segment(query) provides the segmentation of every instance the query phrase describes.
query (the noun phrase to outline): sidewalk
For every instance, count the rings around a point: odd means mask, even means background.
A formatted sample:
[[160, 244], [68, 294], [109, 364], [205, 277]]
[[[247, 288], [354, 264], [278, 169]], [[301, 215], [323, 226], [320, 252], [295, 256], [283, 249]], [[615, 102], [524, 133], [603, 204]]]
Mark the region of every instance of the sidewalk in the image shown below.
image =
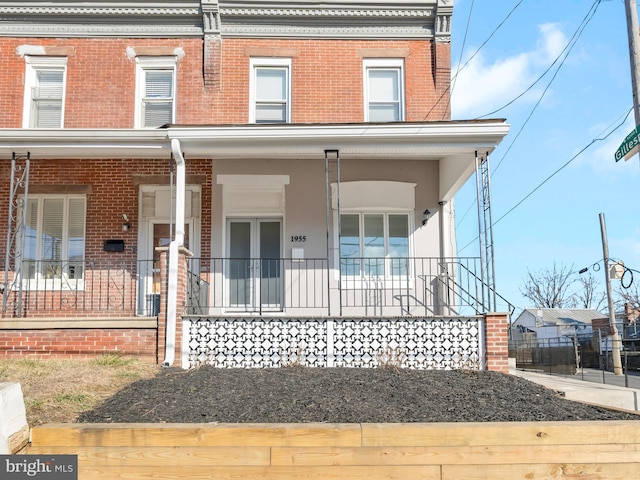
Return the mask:
[[603, 372], [599, 370], [585, 369], [572, 376], [553, 375], [537, 372], [516, 369], [512, 368], [509, 373], [558, 391], [564, 392], [566, 398], [570, 400], [640, 412], [640, 375], [628, 375], [627, 380], [629, 387], [625, 387], [625, 375], [617, 376], [610, 372], [604, 372], [604, 385], [603, 382]]

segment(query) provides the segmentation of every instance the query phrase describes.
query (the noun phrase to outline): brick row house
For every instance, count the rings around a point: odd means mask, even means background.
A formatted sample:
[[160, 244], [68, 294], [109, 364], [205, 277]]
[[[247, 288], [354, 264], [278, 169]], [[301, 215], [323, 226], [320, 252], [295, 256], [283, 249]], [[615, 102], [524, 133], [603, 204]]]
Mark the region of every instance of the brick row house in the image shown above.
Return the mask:
[[8, 232], [0, 236], [2, 299], [0, 350], [5, 355], [90, 356], [108, 352], [136, 355], [168, 365], [277, 366], [294, 362], [315, 366], [374, 366], [389, 360], [412, 368], [506, 368], [508, 306], [499, 307], [483, 258], [456, 258], [454, 195], [484, 164], [509, 130], [504, 119], [451, 121], [449, 100], [452, 0], [344, 1], [285, 0], [63, 1], [30, 1], [0, 3], [0, 106], [0, 211]]

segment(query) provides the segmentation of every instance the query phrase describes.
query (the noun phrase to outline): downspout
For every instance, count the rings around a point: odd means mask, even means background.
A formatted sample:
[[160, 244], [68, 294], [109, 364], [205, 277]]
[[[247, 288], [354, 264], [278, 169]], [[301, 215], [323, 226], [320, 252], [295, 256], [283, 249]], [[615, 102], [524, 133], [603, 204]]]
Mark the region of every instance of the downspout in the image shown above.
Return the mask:
[[172, 365], [175, 359], [176, 336], [177, 301], [178, 279], [178, 260], [179, 248], [183, 246], [185, 234], [184, 227], [185, 195], [185, 161], [181, 151], [180, 141], [177, 139], [171, 139], [171, 148], [176, 164], [176, 172], [175, 235], [169, 246], [169, 264], [167, 294], [166, 329], [165, 342], [165, 358], [161, 366], [167, 367]]

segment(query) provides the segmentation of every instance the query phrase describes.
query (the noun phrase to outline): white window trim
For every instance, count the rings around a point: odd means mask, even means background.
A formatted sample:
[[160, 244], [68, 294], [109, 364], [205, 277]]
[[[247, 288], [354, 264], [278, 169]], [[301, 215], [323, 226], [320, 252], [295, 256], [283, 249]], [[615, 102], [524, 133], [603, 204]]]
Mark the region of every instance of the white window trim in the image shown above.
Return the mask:
[[136, 59], [136, 85], [135, 94], [134, 128], [158, 128], [157, 126], [149, 127], [144, 126], [142, 102], [145, 92], [145, 70], [171, 70], [173, 75], [171, 98], [172, 102], [171, 123], [176, 123], [176, 117], [177, 67], [178, 56], [138, 56]]
[[[360, 247], [363, 247], [362, 243], [364, 228], [364, 215], [383, 215], [384, 219], [384, 247], [385, 253], [384, 258], [385, 264], [384, 275], [378, 276], [366, 275], [362, 272], [356, 275], [343, 275], [340, 263], [340, 243], [339, 232], [341, 223], [339, 221], [338, 212], [334, 210], [334, 245], [337, 246], [338, 254], [334, 260], [335, 278], [339, 277], [346, 282], [343, 286], [347, 289], [354, 288], [362, 288], [366, 285], [370, 287], [371, 282], [377, 282], [379, 287], [384, 288], [387, 282], [397, 287], [407, 288], [414, 283], [414, 274], [410, 259], [414, 257], [413, 236], [414, 228], [414, 212], [410, 210], [387, 209], [348, 208], [350, 209], [341, 209], [340, 215], [358, 215], [359, 219], [359, 231]], [[406, 215], [408, 218], [408, 247], [409, 269], [407, 275], [399, 281], [397, 276], [390, 274], [389, 261], [392, 257], [388, 257], [389, 228], [388, 215]], [[361, 258], [368, 258], [363, 256]]]
[[25, 71], [24, 92], [23, 119], [22, 128], [38, 128], [36, 127], [31, 127], [32, 111], [32, 98], [31, 89], [36, 85], [36, 75], [39, 70], [63, 70], [62, 100], [61, 109], [60, 128], [64, 128], [64, 120], [66, 93], [67, 75], [67, 57], [25, 55]]
[[378, 68], [399, 69], [399, 100], [400, 104], [399, 109], [399, 121], [405, 121], [405, 86], [404, 63], [404, 59], [395, 59], [387, 58], [383, 59], [363, 59], [363, 89], [364, 111], [364, 121], [369, 122], [369, 77], [368, 73], [369, 69]]
[[286, 116], [285, 123], [291, 123], [291, 116], [292, 80], [291, 82], [292, 73], [291, 69], [292, 63], [290, 58], [256, 58], [250, 58], [250, 87], [249, 110], [249, 123], [256, 123], [256, 99], [255, 95], [256, 85], [256, 68], [263, 67], [272, 67], [287, 68], [287, 81]]
[[[38, 200], [38, 206], [37, 231], [38, 235], [35, 246], [36, 256], [35, 262], [40, 265], [47, 260], [41, 259], [42, 245], [42, 228], [44, 212], [43, 205], [43, 201], [49, 199], [63, 199], [65, 203], [63, 215], [64, 220], [63, 243], [63, 254], [60, 262], [64, 263], [69, 261], [68, 257], [69, 215], [69, 201], [73, 199], [82, 199], [84, 203], [84, 229], [83, 233], [84, 247], [81, 263], [85, 263], [86, 247], [86, 230], [87, 200], [86, 195], [66, 195], [45, 194], [41, 195], [30, 195], [28, 200]], [[68, 289], [79, 290], [84, 289], [84, 281], [86, 273], [85, 267], [81, 278], [69, 278], [65, 272], [60, 272], [59, 276], [49, 277], [43, 274], [41, 270], [36, 270], [34, 278], [24, 278], [25, 287], [31, 290], [64, 290]]]

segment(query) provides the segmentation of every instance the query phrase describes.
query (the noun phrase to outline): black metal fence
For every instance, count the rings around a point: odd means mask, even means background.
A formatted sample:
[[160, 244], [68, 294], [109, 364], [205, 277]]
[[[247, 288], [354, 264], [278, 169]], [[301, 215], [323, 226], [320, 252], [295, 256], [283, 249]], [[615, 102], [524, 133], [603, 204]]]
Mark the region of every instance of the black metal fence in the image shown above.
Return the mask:
[[[560, 375], [573, 376], [580, 379], [604, 383], [611, 382], [613, 377], [606, 374], [614, 370], [613, 352], [610, 341], [602, 341], [596, 336], [596, 341], [585, 337], [562, 337], [539, 339], [509, 340], [509, 358], [515, 358], [517, 369], [535, 371], [552, 375]], [[615, 382], [621, 386], [631, 386], [628, 379], [631, 375], [634, 384], [640, 384], [640, 340], [634, 338], [622, 337], [620, 353], [621, 363], [624, 376], [624, 383], [620, 378]]]
[[[141, 315], [150, 316], [157, 315], [157, 295], [143, 290], [146, 288], [151, 289], [154, 277], [153, 261], [116, 261], [112, 260], [56, 261], [23, 261], [21, 272], [11, 271], [2, 279], [2, 317], [40, 317], [65, 314], [74, 315], [80, 314], [88, 316], [103, 315]], [[147, 282], [143, 288], [143, 278]]]
[[188, 296], [192, 313], [202, 314], [212, 309], [251, 310], [319, 309], [327, 311], [332, 301], [331, 309], [353, 313], [354, 309], [366, 310], [366, 314], [443, 316], [452, 315], [477, 315], [492, 311], [513, 312], [512, 305], [486, 285], [482, 280], [480, 259], [475, 257], [445, 258], [359, 258], [340, 258], [334, 266], [325, 258], [295, 259], [291, 258], [193, 258], [189, 260], [190, 279]]

